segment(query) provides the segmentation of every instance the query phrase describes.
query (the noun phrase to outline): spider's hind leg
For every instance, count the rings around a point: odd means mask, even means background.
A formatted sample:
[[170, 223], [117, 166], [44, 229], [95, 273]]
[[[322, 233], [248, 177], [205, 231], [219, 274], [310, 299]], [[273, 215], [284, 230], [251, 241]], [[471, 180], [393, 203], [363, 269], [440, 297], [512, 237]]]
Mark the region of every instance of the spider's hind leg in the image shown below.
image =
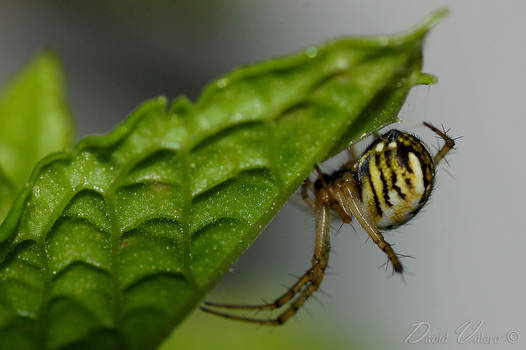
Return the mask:
[[323, 280], [328, 263], [330, 246], [330, 214], [328, 205], [316, 202], [316, 236], [315, 251], [312, 260], [312, 265], [296, 283], [284, 294], [271, 303], [259, 305], [242, 305], [222, 304], [209, 302], [205, 302], [205, 305], [216, 308], [248, 310], [270, 310], [279, 308], [291, 301], [290, 305], [277, 318], [262, 319], [233, 315], [215, 310], [208, 307], [200, 307], [201, 310], [215, 315], [229, 319], [264, 325], [281, 325], [294, 315], [313, 293], [318, 290]]

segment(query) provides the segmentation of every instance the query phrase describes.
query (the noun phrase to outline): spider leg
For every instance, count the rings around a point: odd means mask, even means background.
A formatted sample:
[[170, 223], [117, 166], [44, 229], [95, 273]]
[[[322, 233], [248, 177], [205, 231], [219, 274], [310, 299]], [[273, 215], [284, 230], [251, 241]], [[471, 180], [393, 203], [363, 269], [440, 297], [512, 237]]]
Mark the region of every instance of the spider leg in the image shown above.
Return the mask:
[[303, 289], [303, 287], [313, 279], [314, 273], [313, 268], [310, 268], [299, 278], [295, 284], [288, 289], [286, 293], [275, 299], [273, 302], [264, 304], [252, 305], [246, 305], [230, 304], [218, 303], [206, 301], [204, 303], [205, 305], [220, 308], [230, 309], [253, 310], [271, 310], [279, 308], [285, 304], [289, 301], [299, 292]]
[[334, 191], [333, 196], [340, 204], [343, 210], [348, 213], [349, 216], [354, 216], [367, 233], [371, 239], [388, 257], [392, 265], [395, 272], [402, 273], [403, 271], [403, 267], [397, 255], [390, 244], [385, 240], [383, 236], [373, 223], [369, 222], [368, 216], [364, 212], [360, 204], [360, 198], [356, 182], [352, 176], [347, 176], [344, 181], [338, 183]]
[[359, 156], [356, 152], [354, 147], [352, 146], [348, 148], [347, 147], [347, 151], [349, 156], [349, 160], [343, 164], [339, 167], [339, 170], [348, 170], [352, 169], [359, 158]]
[[302, 199], [314, 210], [315, 210], [315, 204], [311, 197], [309, 196], [308, 191], [309, 188], [314, 191], [314, 186], [312, 182], [307, 178], [302, 185], [301, 192]]
[[331, 209], [335, 210], [336, 212], [340, 217], [343, 223], [341, 224], [347, 224], [351, 223], [352, 219], [352, 216], [347, 215], [347, 214], [340, 205], [336, 202], [332, 203], [331, 204]]
[[359, 158], [359, 156], [356, 152], [354, 147], [352, 146], [348, 148], [347, 149], [349, 157], [349, 161], [354, 161]]
[[267, 310], [279, 308], [291, 300], [300, 292], [299, 296], [293, 300], [289, 307], [276, 318], [266, 319], [262, 319], [239, 316], [221, 312], [205, 307], [199, 308], [203, 311], [229, 319], [264, 325], [281, 325], [294, 315], [313, 293], [318, 290], [323, 280], [325, 271], [327, 267], [330, 247], [330, 214], [328, 205], [319, 203], [316, 207], [316, 236], [315, 251], [312, 260], [312, 267], [284, 294], [272, 303], [261, 305], [238, 305], [220, 304], [205, 302], [206, 305], [220, 308], [254, 310]]
[[448, 136], [447, 133], [440, 130], [434, 126], [429, 123], [425, 122], [423, 124], [434, 132], [439, 136], [446, 142], [434, 157], [434, 163], [437, 164], [440, 160], [444, 158], [447, 153], [452, 149], [454, 148], [455, 144], [455, 140]]
[[347, 148], [348, 156], [349, 156], [349, 160], [346, 164], [350, 163], [354, 163], [355, 161], [359, 159], [359, 154], [357, 154], [357, 153], [354, 146], [351, 146]]

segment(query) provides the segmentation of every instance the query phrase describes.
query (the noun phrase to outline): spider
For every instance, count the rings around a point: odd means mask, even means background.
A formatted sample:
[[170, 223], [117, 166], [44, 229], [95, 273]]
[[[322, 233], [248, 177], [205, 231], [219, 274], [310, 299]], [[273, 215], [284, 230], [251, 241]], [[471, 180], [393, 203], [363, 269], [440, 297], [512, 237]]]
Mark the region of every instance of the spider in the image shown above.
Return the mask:
[[[314, 183], [306, 179], [301, 189], [302, 197], [314, 210], [316, 219], [316, 238], [311, 267], [286, 292], [271, 303], [259, 305], [237, 305], [216, 303], [205, 301], [206, 307], [200, 307], [203, 311], [229, 319], [265, 325], [281, 325], [291, 318], [307, 300], [321, 286], [328, 263], [330, 246], [330, 223], [331, 209], [335, 211], [344, 223], [350, 223], [353, 216], [367, 233], [371, 239], [387, 256], [393, 267], [393, 273], [403, 273], [403, 267], [392, 247], [384, 238], [379, 230], [388, 230], [404, 224], [417, 214], [427, 201], [433, 188], [436, 166], [455, 145], [456, 141], [430, 123], [422, 123], [445, 141], [433, 158], [424, 143], [416, 137], [408, 133], [393, 129], [382, 135], [376, 135], [375, 139], [358, 159], [352, 159], [331, 174], [324, 173], [315, 165], [318, 178]], [[239, 316], [218, 311], [210, 308], [246, 310], [274, 310], [286, 305], [290, 305], [276, 318], [262, 319]], [[309, 194], [309, 189], [314, 195], [314, 200]]]

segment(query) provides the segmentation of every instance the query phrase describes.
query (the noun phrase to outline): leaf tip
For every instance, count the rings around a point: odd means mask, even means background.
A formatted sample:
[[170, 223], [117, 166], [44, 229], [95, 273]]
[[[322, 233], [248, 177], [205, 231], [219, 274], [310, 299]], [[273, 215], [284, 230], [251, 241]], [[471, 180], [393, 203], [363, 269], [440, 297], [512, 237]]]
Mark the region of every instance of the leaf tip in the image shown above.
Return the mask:
[[53, 48], [49, 47], [45, 47], [37, 53], [32, 60], [29, 61], [29, 67], [38, 67], [39, 70], [52, 72], [63, 80], [64, 76], [63, 67], [61, 58], [58, 52]]
[[47, 60], [56, 61], [60, 60], [60, 56], [57, 50], [54, 48], [50, 46], [45, 46], [35, 55], [36, 59], [43, 59]]
[[415, 26], [405, 32], [400, 33], [390, 37], [383, 38], [382, 44], [386, 46], [389, 45], [407, 45], [408, 43], [421, 42], [432, 28], [439, 22], [448, 15], [450, 11], [447, 7], [443, 7], [433, 12], [426, 17], [419, 23]]
[[431, 29], [439, 22], [450, 14], [450, 9], [447, 7], [443, 7], [434, 11], [425, 18], [418, 26], [425, 33]]

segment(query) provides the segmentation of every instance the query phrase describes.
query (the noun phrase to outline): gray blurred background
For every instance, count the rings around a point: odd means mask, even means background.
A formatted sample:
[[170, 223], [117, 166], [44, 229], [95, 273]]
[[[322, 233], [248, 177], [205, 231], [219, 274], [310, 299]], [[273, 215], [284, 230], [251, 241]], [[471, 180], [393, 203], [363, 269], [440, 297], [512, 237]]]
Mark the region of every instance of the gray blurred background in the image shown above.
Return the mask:
[[[490, 349], [522, 348], [526, 344], [525, 219], [526, 185], [523, 136], [526, 123], [524, 107], [526, 47], [524, 14], [526, 3], [518, 1], [316, 0], [98, 1], [81, 2], [57, 1], [0, 0], [0, 82], [5, 80], [45, 45], [58, 50], [67, 71], [71, 105], [80, 136], [107, 132], [143, 100], [161, 94], [174, 98], [182, 93], [194, 99], [208, 81], [240, 65], [281, 55], [342, 35], [393, 32], [406, 29], [435, 9], [447, 4], [453, 13], [433, 31], [426, 42], [424, 70], [437, 75], [441, 81], [435, 86], [414, 88], [400, 116], [404, 121], [399, 127], [420, 135], [430, 144], [437, 143], [431, 133], [420, 125], [423, 120], [450, 127], [452, 136], [463, 135], [456, 152], [448, 157], [450, 166], [443, 164], [438, 171], [436, 191], [427, 207], [412, 222], [385, 236], [399, 252], [416, 257], [403, 261], [411, 274], [406, 276], [406, 282], [378, 267], [385, 259], [359, 226], [342, 228], [333, 240], [332, 268], [317, 298], [288, 325], [278, 330], [238, 324], [196, 313], [173, 336], [173, 344], [182, 344], [197, 328], [213, 340], [214, 336], [252, 332], [256, 335], [245, 344], [269, 337], [285, 338], [293, 327], [306, 344], [315, 344], [321, 337], [334, 343], [326, 348], [347, 349], [358, 343], [363, 348], [474, 349], [485, 348], [477, 342], [498, 341]], [[313, 216], [287, 204], [209, 298], [229, 302], [258, 302], [260, 297], [270, 299], [295, 280], [290, 274], [300, 275], [309, 265], [314, 237]], [[413, 345], [403, 342], [418, 321], [430, 325], [429, 337]], [[475, 328], [463, 335], [475, 335], [462, 344], [456, 337], [460, 327], [470, 321]], [[297, 344], [293, 343], [274, 347], [293, 350]], [[334, 161], [325, 165], [327, 170], [338, 166]], [[234, 339], [221, 339], [225, 348]]]

